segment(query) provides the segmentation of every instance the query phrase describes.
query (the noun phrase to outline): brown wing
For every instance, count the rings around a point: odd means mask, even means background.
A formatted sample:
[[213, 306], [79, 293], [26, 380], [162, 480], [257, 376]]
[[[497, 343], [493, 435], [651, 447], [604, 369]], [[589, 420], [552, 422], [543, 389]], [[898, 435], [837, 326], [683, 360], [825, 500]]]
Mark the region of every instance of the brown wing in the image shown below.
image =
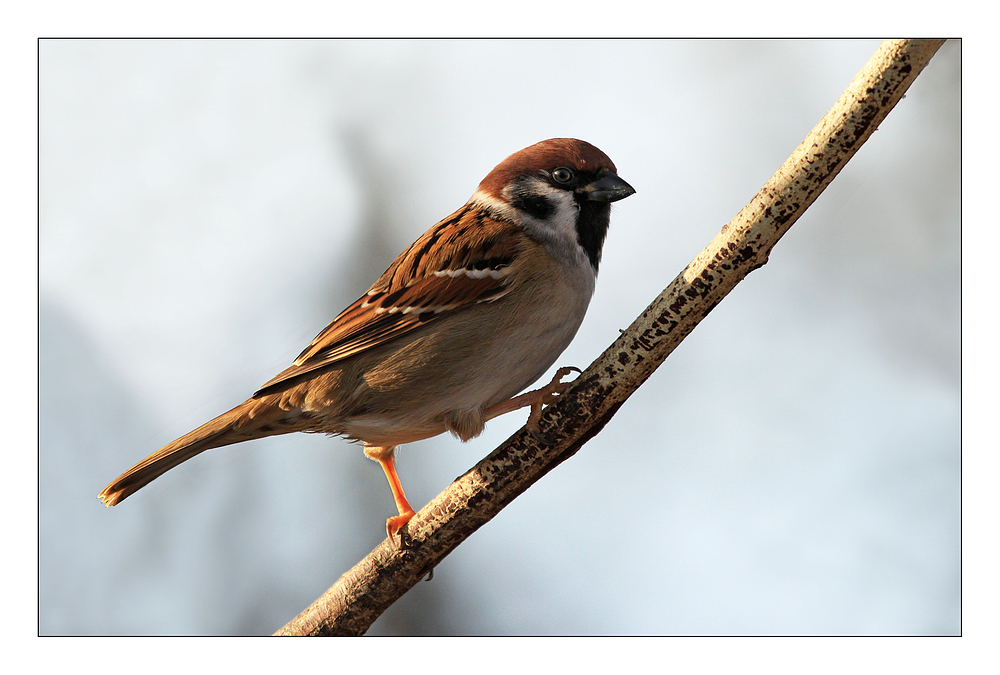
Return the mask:
[[475, 303], [496, 300], [508, 292], [511, 267], [520, 252], [516, 237], [511, 237], [514, 224], [486, 217], [480, 209], [467, 205], [430, 229], [398, 257], [367, 293], [338, 315], [294, 361], [293, 365], [266, 383], [253, 396], [258, 397], [282, 390], [310, 376], [320, 369], [374, 347], [382, 345], [421, 326]]

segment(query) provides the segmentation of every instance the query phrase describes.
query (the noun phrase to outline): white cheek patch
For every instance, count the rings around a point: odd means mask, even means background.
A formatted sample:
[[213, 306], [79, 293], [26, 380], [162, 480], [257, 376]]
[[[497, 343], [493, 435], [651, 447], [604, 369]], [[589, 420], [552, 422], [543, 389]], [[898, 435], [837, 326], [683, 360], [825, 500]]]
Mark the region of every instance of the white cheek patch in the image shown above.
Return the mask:
[[555, 214], [547, 221], [547, 225], [566, 239], [575, 242], [577, 238], [577, 231], [576, 227], [579, 213], [579, 207], [572, 192], [550, 188], [551, 192], [550, 201], [556, 205]]
[[552, 242], [562, 248], [575, 249], [578, 245], [577, 223], [579, 212], [579, 207], [572, 191], [556, 187], [537, 177], [532, 177], [520, 184], [519, 189], [523, 190], [527, 187], [533, 195], [545, 200], [553, 210], [547, 218], [541, 219], [517, 210], [519, 220], [533, 236]]
[[535, 234], [542, 234], [544, 239], [558, 239], [568, 243], [575, 243], [577, 238], [576, 225], [579, 208], [572, 191], [556, 188], [539, 178], [534, 177], [521, 182], [519, 188], [523, 189], [526, 182], [530, 187], [532, 193], [544, 199], [554, 207], [554, 213], [548, 219], [540, 220], [512, 206], [511, 185], [503, 189], [503, 199], [499, 199], [481, 191], [477, 191], [469, 201], [501, 218], [527, 226]]
[[[521, 218], [536, 225], [558, 233], [563, 238], [575, 240], [576, 236], [576, 225], [579, 208], [572, 191], [558, 188], [537, 177], [532, 177], [520, 184], [520, 189], [527, 187], [531, 194], [545, 200], [554, 210], [551, 216], [543, 220], [522, 213]], [[507, 188], [505, 192], [511, 189]]]
[[527, 189], [539, 198], [546, 200], [552, 208], [551, 215], [541, 220], [511, 205], [514, 186], [506, 185], [500, 198], [478, 190], [469, 201], [474, 207], [483, 209], [494, 217], [516, 223], [522, 226], [531, 238], [561, 252], [559, 256], [581, 266], [587, 260], [587, 256], [580, 244], [577, 228], [579, 213], [579, 206], [572, 191], [558, 188], [537, 177], [531, 177], [521, 180], [516, 189], [522, 192]]

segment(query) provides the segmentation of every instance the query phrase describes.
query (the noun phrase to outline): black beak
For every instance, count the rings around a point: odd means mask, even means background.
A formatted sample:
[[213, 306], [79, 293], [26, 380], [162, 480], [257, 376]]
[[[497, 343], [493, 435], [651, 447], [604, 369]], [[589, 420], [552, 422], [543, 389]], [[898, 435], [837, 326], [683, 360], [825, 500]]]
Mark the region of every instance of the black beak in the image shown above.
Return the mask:
[[583, 187], [583, 192], [585, 193], [588, 200], [606, 202], [614, 202], [625, 198], [635, 193], [635, 189], [613, 172]]

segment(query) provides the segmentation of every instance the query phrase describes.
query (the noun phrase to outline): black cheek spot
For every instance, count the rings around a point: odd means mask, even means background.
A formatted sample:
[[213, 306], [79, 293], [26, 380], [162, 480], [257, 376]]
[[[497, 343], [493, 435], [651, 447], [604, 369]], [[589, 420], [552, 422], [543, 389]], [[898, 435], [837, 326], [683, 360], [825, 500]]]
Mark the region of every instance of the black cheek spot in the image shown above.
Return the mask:
[[516, 196], [512, 202], [512, 206], [539, 220], [545, 220], [552, 216], [556, 210], [556, 206], [548, 198], [538, 195], [521, 194]]

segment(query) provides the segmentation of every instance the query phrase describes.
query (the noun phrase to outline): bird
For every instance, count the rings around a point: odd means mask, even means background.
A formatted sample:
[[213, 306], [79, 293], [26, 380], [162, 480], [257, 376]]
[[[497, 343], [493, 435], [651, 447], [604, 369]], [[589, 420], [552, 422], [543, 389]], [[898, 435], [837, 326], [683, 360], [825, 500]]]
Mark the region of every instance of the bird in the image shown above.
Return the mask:
[[363, 295], [329, 323], [288, 367], [263, 385], [244, 402], [146, 457], [106, 486], [98, 496], [106, 507], [116, 505], [160, 475], [208, 449], [279, 434], [316, 431], [363, 444], [364, 454], [382, 466], [399, 513], [385, 522], [390, 541], [415, 514], [405, 495], [395, 465], [397, 446], [449, 432], [464, 442], [482, 433], [488, 419], [529, 406], [528, 430], [539, 440], [538, 423], [543, 406], [553, 402], [568, 384], [561, 381], [574, 368], [560, 368], [546, 387], [520, 394], [552, 366], [577, 333], [594, 292], [604, 242], [609, 227], [611, 204], [635, 193], [606, 154], [586, 141], [553, 137], [509, 155], [486, 176], [466, 204], [428, 230], [404, 251]]

